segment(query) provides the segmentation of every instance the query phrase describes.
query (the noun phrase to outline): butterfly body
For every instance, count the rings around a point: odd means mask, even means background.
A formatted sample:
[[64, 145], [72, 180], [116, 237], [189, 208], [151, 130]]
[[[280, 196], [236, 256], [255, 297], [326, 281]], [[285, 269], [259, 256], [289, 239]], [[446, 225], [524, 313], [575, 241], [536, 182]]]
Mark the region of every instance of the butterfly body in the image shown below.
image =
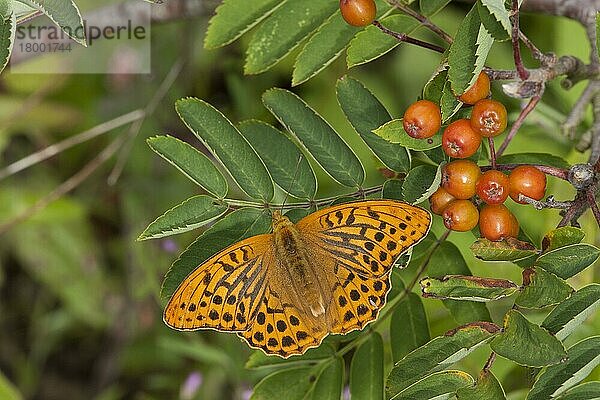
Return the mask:
[[237, 332], [249, 345], [283, 357], [304, 353], [308, 348], [318, 346], [327, 334], [344, 334], [363, 327], [375, 319], [386, 301], [386, 296], [390, 288], [389, 273], [397, 257], [423, 238], [428, 232], [431, 218], [428, 212], [418, 207], [391, 200], [366, 200], [322, 209], [304, 218], [295, 224], [278, 212], [273, 212], [273, 233], [250, 237], [223, 250], [197, 267], [178, 287], [165, 309], [164, 320], [171, 327], [183, 330], [212, 329]]

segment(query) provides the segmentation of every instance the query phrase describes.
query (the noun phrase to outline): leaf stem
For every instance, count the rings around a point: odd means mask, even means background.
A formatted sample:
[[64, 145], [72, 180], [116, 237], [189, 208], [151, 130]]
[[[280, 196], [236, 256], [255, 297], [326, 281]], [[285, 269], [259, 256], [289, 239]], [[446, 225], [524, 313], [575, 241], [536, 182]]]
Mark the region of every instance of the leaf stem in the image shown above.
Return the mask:
[[439, 46], [417, 39], [409, 36], [403, 33], [396, 32], [389, 29], [382, 25], [378, 20], [374, 20], [372, 24], [377, 27], [383, 32], [395, 38], [400, 42], [404, 42], [435, 51], [441, 54], [445, 52], [445, 49]]
[[512, 35], [511, 35], [513, 51], [513, 55], [516, 69], [521, 80], [527, 80], [529, 77], [529, 73], [524, 67], [521, 55], [519, 39], [519, 7], [518, 0], [512, 0], [512, 8], [510, 18], [512, 25]]
[[488, 137], [488, 144], [490, 152], [490, 160], [492, 169], [496, 169], [496, 163], [497, 155], [495, 150], [494, 141], [493, 137]]
[[407, 5], [403, 4], [396, 0], [389, 0], [388, 2], [392, 5], [406, 14], [414, 18], [420, 22], [424, 26], [430, 30], [435, 33], [441, 38], [449, 44], [453, 44], [453, 38], [447, 33], [438, 26], [433, 23], [433, 22], [423, 15], [414, 10]]

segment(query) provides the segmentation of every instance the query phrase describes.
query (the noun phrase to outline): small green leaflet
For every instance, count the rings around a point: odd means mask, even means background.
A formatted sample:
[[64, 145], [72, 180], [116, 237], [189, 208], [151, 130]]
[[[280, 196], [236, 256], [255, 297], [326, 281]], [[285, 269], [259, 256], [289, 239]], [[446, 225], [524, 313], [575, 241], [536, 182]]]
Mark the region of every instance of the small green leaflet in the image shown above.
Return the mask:
[[542, 326], [555, 335], [558, 339], [563, 340], [569, 335], [592, 314], [600, 308], [600, 284], [591, 284], [580, 289], [572, 294], [571, 296], [555, 307], [542, 323]]
[[502, 279], [485, 278], [470, 276], [451, 275], [441, 278], [424, 278], [420, 282], [423, 297], [427, 297], [460, 300], [466, 300], [482, 302], [499, 299], [513, 294], [518, 291], [518, 286], [510, 281]]
[[85, 35], [85, 30], [83, 26], [83, 21], [79, 10], [76, 4], [71, 0], [16, 0], [35, 9], [42, 11], [47, 16], [67, 34], [71, 38], [83, 46], [87, 46]]
[[0, 5], [0, 72], [5, 68], [9, 61], [15, 39], [16, 27], [16, 16], [11, 6], [11, 1], [3, 1]]

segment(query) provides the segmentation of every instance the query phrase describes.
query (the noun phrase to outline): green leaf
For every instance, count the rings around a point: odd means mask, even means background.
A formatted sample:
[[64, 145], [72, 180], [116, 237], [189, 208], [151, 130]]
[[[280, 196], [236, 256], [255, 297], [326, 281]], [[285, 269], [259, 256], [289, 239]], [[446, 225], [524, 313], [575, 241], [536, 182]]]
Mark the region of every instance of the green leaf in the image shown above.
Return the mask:
[[383, 384], [384, 380], [383, 371], [384, 367], [383, 363], [384, 357], [383, 341], [379, 333], [373, 331], [369, 336], [367, 340], [358, 347], [353, 356], [350, 369], [350, 393], [353, 399], [383, 399]]
[[536, 261], [535, 265], [540, 267], [564, 279], [567, 279], [577, 274], [595, 262], [600, 255], [600, 249], [589, 244], [575, 244], [570, 245], [550, 251], [540, 256]]
[[420, 281], [423, 297], [427, 297], [444, 299], [465, 300], [483, 302], [494, 300], [513, 295], [518, 290], [518, 286], [510, 281], [502, 279], [484, 278], [471, 276], [449, 275], [442, 278], [425, 278]]
[[444, 86], [448, 79], [448, 65], [445, 59], [438, 67], [432, 75], [428, 81], [423, 87], [422, 98], [426, 100], [429, 100], [437, 104], [439, 104], [441, 100]]
[[583, 380], [596, 366], [600, 365], [600, 336], [595, 336], [584, 339], [567, 350], [567, 359], [565, 362], [544, 368], [539, 375], [527, 397], [527, 400], [545, 400], [549, 398], [555, 398]]
[[431, 340], [427, 318], [423, 304], [420, 298], [417, 294], [410, 292], [398, 305], [391, 316], [390, 327], [390, 333], [392, 352], [392, 357], [395, 363], [410, 352]]
[[[443, 241], [433, 253], [429, 265], [429, 272], [430, 276], [441, 277], [448, 275], [461, 275], [465, 276], [472, 275], [459, 249], [452, 242]], [[444, 306], [448, 308], [455, 320], [459, 323], [465, 323], [475, 321], [492, 321], [485, 303], [467, 301], [447, 300], [442, 300]]]
[[521, 307], [528, 308], [542, 308], [559, 303], [568, 297], [573, 291], [572, 287], [568, 285], [565, 281], [552, 274], [547, 272], [540, 268], [528, 268], [523, 271], [523, 287], [521, 292], [515, 300], [515, 304]]
[[504, 391], [500, 383], [491, 371], [482, 371], [479, 375], [475, 384], [475, 386], [467, 386], [462, 388], [457, 391], [457, 400], [502, 400], [506, 399]]
[[254, 0], [250, 2], [246, 0], [224, 0], [216, 9], [216, 14], [210, 19], [204, 43], [205, 48], [217, 48], [228, 44], [234, 41], [269, 15], [274, 10], [285, 2], [281, 0]]
[[273, 197], [274, 193], [273, 184], [265, 166], [251, 146], [230, 121], [219, 111], [211, 105], [201, 100], [193, 98], [185, 98], [176, 102], [176, 109], [181, 119], [188, 127], [206, 146], [211, 152], [227, 169], [237, 184], [249, 197], [269, 202]]
[[250, 356], [245, 364], [245, 368], [250, 369], [262, 369], [275, 367], [284, 364], [289, 367], [293, 366], [308, 365], [306, 364], [313, 365], [317, 361], [318, 361], [334, 357], [334, 352], [333, 348], [325, 343], [324, 342], [321, 346], [309, 349], [303, 354], [289, 359], [283, 359], [283, 358], [270, 355], [266, 355], [263, 351], [254, 351]]
[[570, 389], [561, 396], [556, 399], [560, 400], [585, 400], [596, 399], [600, 398], [600, 381], [592, 381], [574, 387]]
[[512, 27], [507, 9], [505, 8], [503, 0], [478, 0], [477, 4], [479, 16], [487, 31], [498, 41], [510, 40]]
[[427, 139], [418, 139], [410, 137], [403, 128], [403, 119], [395, 119], [387, 122], [373, 130], [373, 133], [382, 139], [388, 142], [400, 145], [408, 149], [420, 151], [432, 149], [441, 146], [442, 141], [442, 137], [439, 133]]
[[284, 89], [271, 89], [263, 94], [263, 102], [269, 110], [282, 124], [291, 133], [307, 148], [310, 153], [332, 178], [344, 185], [350, 187], [360, 187], [364, 181], [364, 170], [361, 163], [352, 150], [329, 124], [300, 98], [294, 94]]
[[186, 232], [197, 228], [206, 224], [224, 214], [228, 208], [226, 205], [216, 202], [215, 199], [204, 195], [198, 195], [188, 199], [167, 211], [150, 224], [139, 236], [138, 240], [143, 240], [154, 239]]
[[179, 170], [188, 178], [208, 192], [219, 198], [224, 198], [227, 194], [228, 189], [226, 180], [218, 169], [214, 165], [210, 159], [190, 145], [176, 138], [169, 136], [155, 136], [157, 137], [147, 138], [147, 142], [151, 149]]
[[325, 369], [319, 374], [312, 392], [312, 400], [338, 400], [341, 398], [344, 374], [344, 366], [343, 359], [339, 357], [335, 357], [333, 360], [326, 364]]
[[419, 5], [422, 14], [429, 17], [435, 14], [444, 8], [451, 0], [420, 0]]
[[228, 246], [248, 237], [268, 232], [271, 224], [271, 217], [269, 211], [250, 208], [243, 208], [234, 211], [218, 221], [195, 240], [179, 257], [174, 263], [166, 275], [161, 290], [162, 299], [168, 299], [187, 275], [210, 257]]
[[16, 386], [15, 386], [8, 380], [4, 374], [0, 370], [0, 398], [6, 400], [22, 400], [23, 398], [22, 394], [19, 391]]
[[450, 46], [448, 59], [449, 69], [448, 75], [452, 86], [453, 93], [458, 95], [462, 93], [475, 82], [479, 74], [483, 68], [489, 51], [493, 43], [493, 39], [481, 23], [476, 4], [465, 17], [460, 25], [455, 37], [453, 44]]
[[600, 308], [600, 284], [591, 284], [580, 289], [553, 309], [543, 322], [542, 326], [555, 335], [558, 339], [563, 340], [567, 337], [581, 324], [590, 316]]
[[273, 180], [285, 191], [298, 198], [307, 199], [313, 199], [317, 190], [317, 179], [307, 159], [296, 146], [283, 133], [272, 126], [261, 121], [253, 120], [243, 122], [239, 125], [239, 129], [242, 134], [256, 151], [265, 164]]
[[404, 201], [413, 204], [419, 204], [427, 199], [436, 191], [440, 184], [441, 180], [441, 169], [444, 164], [440, 164], [437, 168], [429, 165], [420, 165], [412, 169], [405, 178], [403, 185], [403, 192]]
[[532, 245], [530, 243], [511, 238], [498, 241], [492, 241], [483, 238], [479, 238], [472, 244], [470, 248], [474, 256], [485, 261], [516, 261], [537, 254], [537, 249]]
[[391, 116], [381, 102], [360, 82], [348, 76], [345, 76], [338, 80], [336, 88], [338, 101], [346, 117], [363, 140], [384, 165], [396, 172], [409, 172], [411, 161], [410, 153], [403, 145], [390, 143], [378, 137], [372, 131], [387, 122], [391, 120]]
[[0, 72], [4, 70], [9, 61], [16, 34], [16, 16], [12, 9], [10, 1], [4, 1], [0, 6], [1, 7], [0, 12]]
[[382, 198], [398, 200], [402, 201], [404, 200], [402, 192], [402, 187], [403, 181], [396, 179], [390, 179], [385, 181], [383, 186], [382, 193]]
[[433, 339], [426, 344], [414, 350], [394, 365], [387, 379], [386, 390], [388, 397], [395, 395], [419, 380], [433, 372], [445, 369], [465, 357], [498, 333], [499, 327], [492, 323], [478, 322], [459, 327], [448, 332], [443, 336], [439, 336]]
[[[349, 68], [359, 65], [364, 64], [382, 56], [401, 44], [398, 40], [384, 33], [377, 27], [370, 25], [362, 31], [358, 33], [350, 43], [347, 53], [347, 64]], [[409, 34], [419, 27], [419, 22], [408, 16], [399, 14], [395, 14], [381, 19], [382, 25], [391, 30], [397, 32]]]
[[444, 123], [454, 116], [460, 109], [463, 103], [457, 98], [452, 89], [451, 81], [447, 80], [444, 84], [440, 101], [440, 107], [443, 124]]
[[569, 163], [562, 158], [551, 154], [543, 153], [517, 153], [515, 154], [509, 154], [499, 157], [497, 161], [498, 164], [523, 164], [544, 165], [567, 169], [569, 168]]
[[85, 30], [83, 26], [83, 21], [77, 6], [72, 0], [16, 0], [37, 10], [41, 11], [65, 32], [68, 36], [81, 45], [86, 46]]
[[257, 74], [267, 70], [296, 48], [299, 44], [330, 17], [338, 9], [339, 4], [333, 1], [311, 0], [287, 1], [279, 7], [258, 27], [250, 41], [247, 51], [244, 72], [248, 74]]
[[564, 360], [566, 356], [566, 352], [561, 342], [544, 329], [530, 322], [519, 312], [513, 309], [506, 314], [504, 320], [504, 330], [491, 341], [490, 345], [493, 351], [499, 355], [515, 362], [518, 364], [531, 367], [541, 367], [558, 363]]
[[255, 387], [250, 400], [271, 400], [275, 399], [298, 400], [304, 400], [307, 394], [313, 386], [313, 382], [315, 379], [314, 372], [314, 368], [305, 367], [299, 368], [291, 368], [277, 371], [269, 375], [260, 381]]
[[569, 226], [565, 226], [551, 231], [546, 234], [542, 242], [542, 247], [544, 251], [548, 251], [556, 249], [570, 245], [579, 243], [585, 238], [585, 233], [582, 229], [574, 227]]
[[474, 380], [468, 373], [456, 370], [449, 370], [431, 374], [407, 388], [396, 394], [391, 393], [391, 400], [437, 399], [445, 399], [452, 398], [449, 396], [462, 388], [473, 384]]

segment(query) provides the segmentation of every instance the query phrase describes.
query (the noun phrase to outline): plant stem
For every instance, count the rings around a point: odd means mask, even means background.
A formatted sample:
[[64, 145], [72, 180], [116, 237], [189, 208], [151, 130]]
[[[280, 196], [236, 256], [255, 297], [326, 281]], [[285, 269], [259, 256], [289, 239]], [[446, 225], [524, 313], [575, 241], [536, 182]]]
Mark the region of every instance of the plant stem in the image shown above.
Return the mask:
[[373, 21], [373, 25], [379, 28], [383, 32], [395, 38], [400, 42], [404, 42], [435, 51], [439, 53], [444, 53], [445, 49], [439, 46], [417, 39], [409, 36], [403, 33], [399, 33], [391, 30], [382, 25], [378, 20]]
[[500, 157], [506, 149], [512, 140], [523, 123], [528, 114], [534, 109], [539, 102], [541, 98], [541, 94], [532, 97], [526, 106], [521, 111], [518, 117], [512, 126], [510, 131], [496, 153], [497, 157]]
[[491, 165], [492, 169], [496, 169], [496, 159], [497, 157], [494, 145], [494, 141], [493, 137], [488, 137], [488, 144], [490, 152], [490, 157]]
[[[532, 166], [545, 173], [545, 174], [553, 176], [568, 181], [568, 171], [564, 169], [549, 166], [545, 165], [529, 164], [498, 164], [496, 167], [497, 170], [504, 171], [509, 171], [514, 169], [519, 166], [524, 165]], [[493, 169], [489, 166], [483, 166], [480, 168], [484, 171], [491, 169]]]
[[396, 0], [389, 0], [389, 3], [403, 12], [421, 22], [421, 24], [430, 30], [435, 33], [441, 38], [449, 44], [453, 44], [453, 38], [447, 33], [428, 19], [428, 18], [414, 10], [407, 5], [403, 4]]
[[512, 0], [512, 7], [510, 19], [512, 24], [512, 35], [511, 35], [513, 51], [513, 55], [516, 69], [521, 80], [526, 80], [529, 76], [529, 72], [525, 68], [523, 64], [520, 50], [519, 35], [519, 7], [518, 0]]

